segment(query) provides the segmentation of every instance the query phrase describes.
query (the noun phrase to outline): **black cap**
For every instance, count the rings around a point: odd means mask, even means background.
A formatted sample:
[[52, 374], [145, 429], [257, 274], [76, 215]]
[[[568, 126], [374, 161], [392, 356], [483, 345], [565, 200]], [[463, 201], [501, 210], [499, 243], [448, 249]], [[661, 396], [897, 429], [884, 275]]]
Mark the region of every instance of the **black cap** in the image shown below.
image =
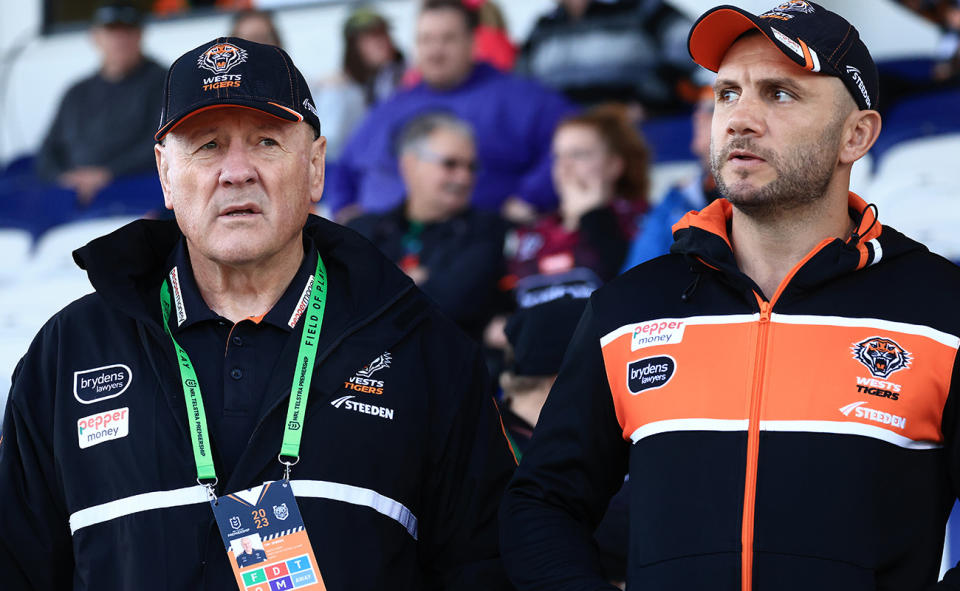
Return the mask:
[[143, 16], [139, 8], [135, 5], [129, 2], [103, 2], [94, 10], [92, 21], [95, 26], [122, 25], [134, 27], [141, 27]]
[[202, 110], [225, 106], [235, 106], [251, 108], [291, 122], [304, 121], [312, 126], [319, 137], [321, 130], [319, 117], [310, 92], [303, 76], [283, 49], [234, 37], [225, 37], [208, 42], [184, 54], [170, 66], [164, 87], [160, 123], [155, 139], [159, 142], [174, 127], [186, 118]]
[[727, 50], [743, 33], [753, 29], [759, 30], [788, 57], [802, 67], [841, 79], [861, 110], [878, 108], [879, 86], [877, 67], [855, 28], [845, 19], [813, 2], [802, 0], [789, 0], [760, 15], [754, 15], [737, 7], [726, 5], [713, 8], [702, 15], [692, 27], [688, 40], [688, 49], [694, 62], [716, 73]]
[[519, 309], [509, 319], [505, 328], [506, 336], [513, 349], [513, 361], [511, 370], [515, 375], [530, 376], [550, 376], [558, 373], [566, 350], [585, 308], [587, 300], [567, 295], [526, 308]]

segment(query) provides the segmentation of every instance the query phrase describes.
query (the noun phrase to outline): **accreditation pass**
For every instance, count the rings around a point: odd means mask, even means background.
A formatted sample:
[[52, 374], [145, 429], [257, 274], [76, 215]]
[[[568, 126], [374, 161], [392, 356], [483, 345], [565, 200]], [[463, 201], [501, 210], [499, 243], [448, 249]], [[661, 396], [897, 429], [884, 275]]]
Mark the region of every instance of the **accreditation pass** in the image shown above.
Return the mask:
[[289, 481], [278, 480], [211, 500], [211, 504], [240, 591], [285, 591], [305, 589], [312, 591], [326, 590]]

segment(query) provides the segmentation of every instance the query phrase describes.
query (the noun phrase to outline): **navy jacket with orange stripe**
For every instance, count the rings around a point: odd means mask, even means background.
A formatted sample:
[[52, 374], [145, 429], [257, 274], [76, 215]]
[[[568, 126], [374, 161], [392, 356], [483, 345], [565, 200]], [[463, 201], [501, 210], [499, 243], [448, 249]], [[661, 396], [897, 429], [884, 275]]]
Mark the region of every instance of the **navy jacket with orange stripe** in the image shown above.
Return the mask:
[[[769, 301], [737, 267], [726, 232], [732, 206], [722, 199], [676, 224], [674, 252], [635, 267], [594, 294], [570, 346], [531, 443], [501, 505], [501, 551], [509, 574], [519, 589], [590, 590], [611, 588], [601, 579], [590, 534], [628, 471], [631, 483], [628, 588], [649, 591], [709, 589], [713, 591], [922, 590], [936, 585], [947, 517], [960, 484], [957, 377], [959, 268], [894, 230], [881, 225], [860, 197], [850, 194], [850, 214], [860, 223], [850, 240], [825, 240], [794, 268]], [[960, 588], [960, 573], [954, 568], [936, 588]]]
[[[160, 322], [159, 288], [167, 273], [166, 260], [182, 236], [174, 222], [139, 220], [75, 252], [97, 291], [66, 307], [43, 327], [15, 372], [0, 441], [0, 589], [7, 591], [121, 591], [228, 590], [237, 586], [203, 488], [197, 483], [184, 398], [175, 351]], [[494, 403], [486, 389], [486, 372], [479, 348], [442, 315], [397, 268], [357, 233], [312, 216], [305, 229], [327, 267], [329, 294], [304, 421], [299, 462], [292, 468], [291, 483], [327, 590], [424, 589], [509, 589], [498, 558], [496, 513], [499, 497], [515, 467]], [[282, 350], [263, 397], [262, 413], [234, 470], [225, 474], [215, 435], [211, 447], [220, 480], [216, 490], [220, 496], [283, 477], [283, 467], [277, 460], [304, 320], [300, 318]]]

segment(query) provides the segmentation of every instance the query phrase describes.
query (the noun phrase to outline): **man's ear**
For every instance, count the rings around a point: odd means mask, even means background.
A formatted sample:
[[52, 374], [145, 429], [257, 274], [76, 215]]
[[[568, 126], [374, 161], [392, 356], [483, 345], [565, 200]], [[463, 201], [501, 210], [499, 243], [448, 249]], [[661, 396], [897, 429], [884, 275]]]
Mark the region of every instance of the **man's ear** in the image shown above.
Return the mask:
[[310, 198], [313, 203], [319, 202], [323, 193], [325, 182], [325, 169], [326, 137], [320, 136], [311, 143], [310, 150], [309, 170], [310, 178]]
[[172, 193], [170, 189], [169, 178], [169, 155], [167, 152], [168, 148], [162, 143], [157, 143], [154, 147], [156, 161], [159, 178], [164, 196], [164, 205], [168, 210], [173, 210]]
[[839, 155], [840, 162], [844, 164], [851, 164], [866, 155], [879, 136], [882, 124], [880, 114], [874, 110], [855, 110], [848, 116], [845, 128], [843, 140]]

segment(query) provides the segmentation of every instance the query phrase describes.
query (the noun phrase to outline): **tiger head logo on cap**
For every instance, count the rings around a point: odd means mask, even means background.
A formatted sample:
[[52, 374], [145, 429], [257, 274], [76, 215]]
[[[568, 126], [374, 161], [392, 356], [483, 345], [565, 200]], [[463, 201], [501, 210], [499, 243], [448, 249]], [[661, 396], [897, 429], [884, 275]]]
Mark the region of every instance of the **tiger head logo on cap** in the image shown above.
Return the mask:
[[228, 43], [219, 43], [212, 46], [200, 55], [197, 63], [198, 67], [206, 69], [216, 74], [225, 74], [238, 64], [246, 62], [247, 58], [247, 51], [232, 44]]

